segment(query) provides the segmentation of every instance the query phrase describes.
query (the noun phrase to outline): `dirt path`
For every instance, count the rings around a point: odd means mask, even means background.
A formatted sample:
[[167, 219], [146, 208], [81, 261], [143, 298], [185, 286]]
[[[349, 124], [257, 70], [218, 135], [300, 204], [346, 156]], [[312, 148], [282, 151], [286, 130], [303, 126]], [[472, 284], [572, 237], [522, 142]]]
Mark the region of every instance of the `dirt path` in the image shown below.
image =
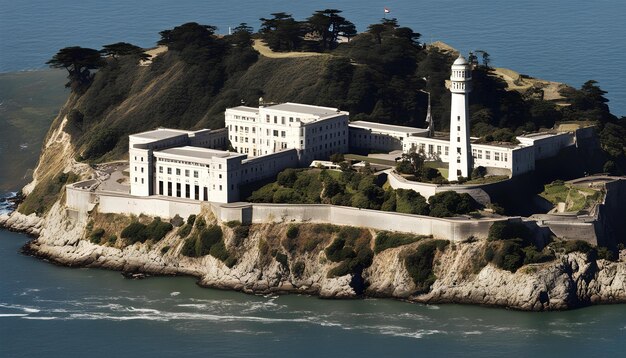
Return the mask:
[[325, 56], [330, 57], [331, 55], [329, 54], [313, 52], [275, 52], [270, 49], [262, 40], [256, 39], [254, 41], [253, 48], [259, 52], [263, 56], [271, 58], [295, 58], [304, 57]]

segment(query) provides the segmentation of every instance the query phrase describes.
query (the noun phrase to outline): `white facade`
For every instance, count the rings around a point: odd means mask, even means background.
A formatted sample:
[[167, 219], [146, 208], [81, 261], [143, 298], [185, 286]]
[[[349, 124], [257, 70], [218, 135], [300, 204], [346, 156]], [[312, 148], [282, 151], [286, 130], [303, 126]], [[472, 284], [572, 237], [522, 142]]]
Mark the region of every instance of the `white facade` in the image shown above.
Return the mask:
[[390, 151], [403, 149], [405, 140], [412, 136], [417, 136], [426, 137], [428, 134], [428, 129], [424, 129], [404, 126], [392, 125], [363, 121], [356, 121], [349, 123], [349, 145], [351, 151], [373, 150], [390, 152]]
[[228, 131], [228, 138], [232, 146], [237, 152], [254, 157], [271, 154], [286, 149], [295, 149], [298, 153], [300, 165], [306, 166], [316, 159], [324, 159], [335, 153], [344, 153], [348, 151], [348, 123], [349, 113], [334, 108], [292, 103], [280, 104], [257, 108], [242, 106], [227, 109], [225, 113], [225, 124]]
[[469, 120], [469, 94], [471, 91], [471, 68], [468, 62], [461, 56], [452, 64], [452, 71], [450, 80], [451, 102], [450, 137], [449, 143], [451, 152], [454, 157], [449, 162], [449, 169], [448, 180], [452, 181], [456, 181], [460, 176], [469, 177], [472, 169], [472, 159], [470, 151]]
[[286, 168], [298, 166], [297, 150], [283, 150], [271, 154], [248, 159], [247, 155], [212, 148], [224, 147], [227, 143], [227, 130], [213, 130], [188, 131], [160, 128], [158, 129], [129, 136], [129, 157], [131, 189], [131, 196], [150, 196], [154, 195], [193, 200], [219, 202], [225, 203], [240, 200], [240, 185], [272, 177]]

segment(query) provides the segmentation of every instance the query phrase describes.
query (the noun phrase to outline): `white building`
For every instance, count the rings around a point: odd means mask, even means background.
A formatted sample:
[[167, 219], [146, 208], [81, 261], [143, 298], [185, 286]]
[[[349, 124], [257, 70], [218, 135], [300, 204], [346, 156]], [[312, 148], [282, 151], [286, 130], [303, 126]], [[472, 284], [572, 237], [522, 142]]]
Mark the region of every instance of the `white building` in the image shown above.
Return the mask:
[[160, 128], [155, 130], [129, 136], [129, 155], [131, 195], [140, 196], [158, 195], [178, 198], [226, 203], [240, 200], [240, 186], [255, 181], [273, 177], [279, 172], [289, 167], [298, 166], [298, 159], [296, 150], [283, 150], [278, 152], [249, 159], [245, 154], [215, 149], [226, 146], [226, 129], [215, 130], [188, 131]]
[[450, 136], [449, 141], [449, 147], [453, 156], [449, 161], [449, 168], [448, 181], [456, 181], [460, 176], [469, 177], [472, 170], [472, 158], [470, 150], [469, 99], [469, 94], [472, 88], [471, 83], [472, 78], [470, 65], [464, 57], [460, 56], [453, 62], [450, 81], [451, 101]]
[[424, 137], [428, 136], [428, 129], [417, 128], [404, 126], [392, 125], [363, 121], [356, 121], [349, 123], [349, 146], [351, 151], [367, 151], [372, 150], [389, 152], [395, 150], [402, 150], [406, 139], [410, 137]]
[[225, 113], [225, 124], [228, 131], [228, 138], [232, 146], [237, 152], [255, 157], [270, 154], [287, 149], [293, 149], [297, 150], [301, 166], [308, 166], [314, 159], [325, 159], [335, 153], [344, 153], [348, 151], [348, 127], [349, 113], [334, 108], [292, 103], [284, 103], [275, 105], [263, 106], [258, 108], [243, 106], [227, 109]]

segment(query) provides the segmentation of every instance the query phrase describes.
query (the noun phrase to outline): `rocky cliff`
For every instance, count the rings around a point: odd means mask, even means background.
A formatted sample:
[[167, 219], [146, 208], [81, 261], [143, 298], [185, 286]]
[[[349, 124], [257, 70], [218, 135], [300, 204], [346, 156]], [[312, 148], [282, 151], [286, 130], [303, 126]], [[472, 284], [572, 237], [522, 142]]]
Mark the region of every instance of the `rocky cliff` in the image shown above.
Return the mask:
[[[299, 237], [288, 240], [286, 233], [292, 224], [274, 224], [252, 225], [245, 240], [237, 239], [233, 229], [216, 222], [208, 209], [203, 214], [209, 225], [221, 225], [226, 247], [237, 259], [232, 268], [210, 254], [200, 257], [187, 257], [181, 254], [186, 239], [179, 237], [180, 229], [174, 229], [158, 242], [136, 243], [128, 246], [121, 238], [105, 244], [94, 244], [87, 238], [91, 226], [105, 225], [107, 232], [118, 232], [126, 221], [97, 214], [91, 216], [66, 210], [61, 203], [56, 203], [46, 217], [46, 224], [40, 227], [39, 237], [26, 246], [26, 252], [63, 265], [101, 268], [158, 275], [190, 275], [198, 278], [198, 283], [203, 286], [238, 290], [249, 293], [305, 293], [327, 298], [350, 298], [366, 296], [394, 298], [426, 303], [464, 303], [499, 306], [532, 311], [569, 309], [592, 304], [626, 302], [626, 264], [623, 257], [615, 262], [594, 259], [582, 253], [559, 254], [555, 261], [525, 266], [513, 273], [483, 262], [482, 258], [487, 241], [483, 240], [461, 243], [452, 243], [435, 252], [432, 265], [432, 275], [436, 278], [430, 288], [422, 289], [407, 269], [406, 257], [432, 240], [426, 238], [410, 244], [387, 249], [374, 255], [370, 265], [362, 271], [356, 270], [338, 276], [333, 274], [342, 263], [329, 260], [327, 249], [338, 236], [328, 232], [328, 225], [318, 229], [315, 224], [301, 224]], [[369, 240], [366, 244], [373, 249], [375, 245], [372, 234], [362, 231]]]

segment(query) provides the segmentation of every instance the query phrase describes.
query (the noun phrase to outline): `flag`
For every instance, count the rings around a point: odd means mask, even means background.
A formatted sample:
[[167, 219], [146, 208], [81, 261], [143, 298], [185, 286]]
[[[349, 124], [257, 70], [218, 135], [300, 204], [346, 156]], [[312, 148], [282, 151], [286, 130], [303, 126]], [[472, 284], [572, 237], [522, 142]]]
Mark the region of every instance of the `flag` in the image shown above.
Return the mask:
[[386, 14], [391, 12], [390, 11], [389, 9], [385, 7], [384, 9], [384, 13]]

